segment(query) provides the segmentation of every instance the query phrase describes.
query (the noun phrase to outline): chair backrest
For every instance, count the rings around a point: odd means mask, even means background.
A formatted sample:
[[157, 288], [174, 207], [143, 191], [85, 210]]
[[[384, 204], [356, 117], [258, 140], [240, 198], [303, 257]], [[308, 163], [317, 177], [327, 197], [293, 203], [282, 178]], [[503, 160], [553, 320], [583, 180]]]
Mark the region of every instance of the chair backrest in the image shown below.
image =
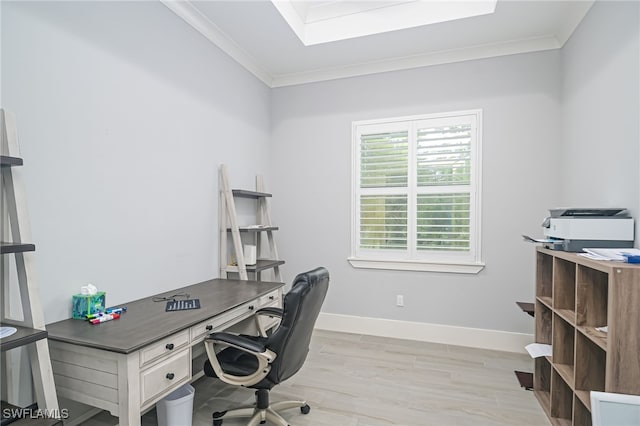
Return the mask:
[[308, 272], [297, 275], [289, 292], [285, 294], [282, 319], [278, 327], [271, 336], [267, 338], [266, 346], [277, 354], [277, 358], [271, 365], [271, 370], [266, 379], [275, 385], [287, 379], [296, 373], [302, 366], [306, 359], [314, 326], [327, 292], [329, 281], [329, 272], [324, 268], [320, 267]]

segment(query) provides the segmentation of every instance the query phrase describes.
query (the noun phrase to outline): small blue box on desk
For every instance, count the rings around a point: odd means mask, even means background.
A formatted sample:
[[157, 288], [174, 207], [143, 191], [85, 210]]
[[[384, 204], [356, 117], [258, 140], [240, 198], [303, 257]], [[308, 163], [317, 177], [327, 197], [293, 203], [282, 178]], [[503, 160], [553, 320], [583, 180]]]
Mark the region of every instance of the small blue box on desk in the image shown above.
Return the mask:
[[77, 294], [72, 296], [72, 319], [86, 319], [88, 314], [92, 314], [100, 311], [104, 311], [106, 307], [105, 298], [105, 292], [99, 292], [94, 295], [89, 295]]

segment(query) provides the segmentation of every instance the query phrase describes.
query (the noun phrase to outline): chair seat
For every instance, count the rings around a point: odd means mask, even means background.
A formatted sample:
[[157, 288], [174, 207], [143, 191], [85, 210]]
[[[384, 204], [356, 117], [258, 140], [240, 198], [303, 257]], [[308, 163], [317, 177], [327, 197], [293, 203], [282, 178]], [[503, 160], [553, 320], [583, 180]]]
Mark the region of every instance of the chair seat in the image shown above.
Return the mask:
[[[228, 347], [217, 354], [219, 362], [224, 371], [236, 376], [247, 376], [255, 372], [258, 368], [258, 361], [256, 357], [246, 352], [236, 348]], [[206, 360], [204, 367], [205, 376], [218, 378], [209, 360]], [[264, 342], [266, 338], [259, 336], [255, 336], [241, 335], [242, 337], [259, 342]], [[266, 388], [270, 389], [273, 385], [269, 386], [261, 386], [263, 383], [259, 383], [251, 387], [256, 388]]]

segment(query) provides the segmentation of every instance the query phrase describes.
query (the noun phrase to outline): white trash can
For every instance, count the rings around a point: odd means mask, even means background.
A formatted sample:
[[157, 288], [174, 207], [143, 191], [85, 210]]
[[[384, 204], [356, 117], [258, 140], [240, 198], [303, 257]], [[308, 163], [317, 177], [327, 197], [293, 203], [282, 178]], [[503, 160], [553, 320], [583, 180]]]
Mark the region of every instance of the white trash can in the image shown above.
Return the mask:
[[190, 384], [186, 384], [165, 397], [156, 403], [157, 418], [159, 426], [191, 426], [192, 422], [193, 402], [195, 390]]

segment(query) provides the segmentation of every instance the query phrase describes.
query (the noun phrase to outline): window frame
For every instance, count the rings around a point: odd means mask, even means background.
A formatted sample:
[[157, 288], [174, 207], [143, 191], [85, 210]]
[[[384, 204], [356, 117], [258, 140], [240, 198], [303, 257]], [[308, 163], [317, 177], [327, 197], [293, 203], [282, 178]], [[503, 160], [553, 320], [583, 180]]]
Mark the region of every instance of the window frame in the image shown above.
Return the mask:
[[[476, 274], [484, 268], [481, 255], [481, 202], [482, 152], [482, 109], [469, 110], [357, 121], [352, 122], [352, 174], [351, 191], [352, 195], [351, 218], [351, 254], [348, 260], [353, 267], [360, 268], [444, 272]], [[392, 194], [406, 194], [409, 201], [421, 194], [455, 192], [456, 185], [430, 186], [418, 186], [416, 176], [416, 149], [417, 129], [423, 128], [427, 121], [429, 126], [438, 126], [444, 123], [471, 124], [472, 128], [471, 149], [471, 180], [470, 185], [457, 186], [470, 194], [470, 252], [446, 252], [422, 251], [418, 250], [415, 243], [417, 234], [416, 227], [417, 207], [413, 209], [408, 207], [407, 230], [407, 249], [402, 251], [373, 249], [360, 249], [359, 244], [360, 197], [363, 192], [360, 187], [360, 134], [372, 134], [377, 131], [385, 132], [401, 130], [407, 130], [409, 145], [408, 174], [408, 185], [404, 187], [392, 187], [378, 190], [383, 195]], [[365, 194], [378, 191], [365, 189]]]

